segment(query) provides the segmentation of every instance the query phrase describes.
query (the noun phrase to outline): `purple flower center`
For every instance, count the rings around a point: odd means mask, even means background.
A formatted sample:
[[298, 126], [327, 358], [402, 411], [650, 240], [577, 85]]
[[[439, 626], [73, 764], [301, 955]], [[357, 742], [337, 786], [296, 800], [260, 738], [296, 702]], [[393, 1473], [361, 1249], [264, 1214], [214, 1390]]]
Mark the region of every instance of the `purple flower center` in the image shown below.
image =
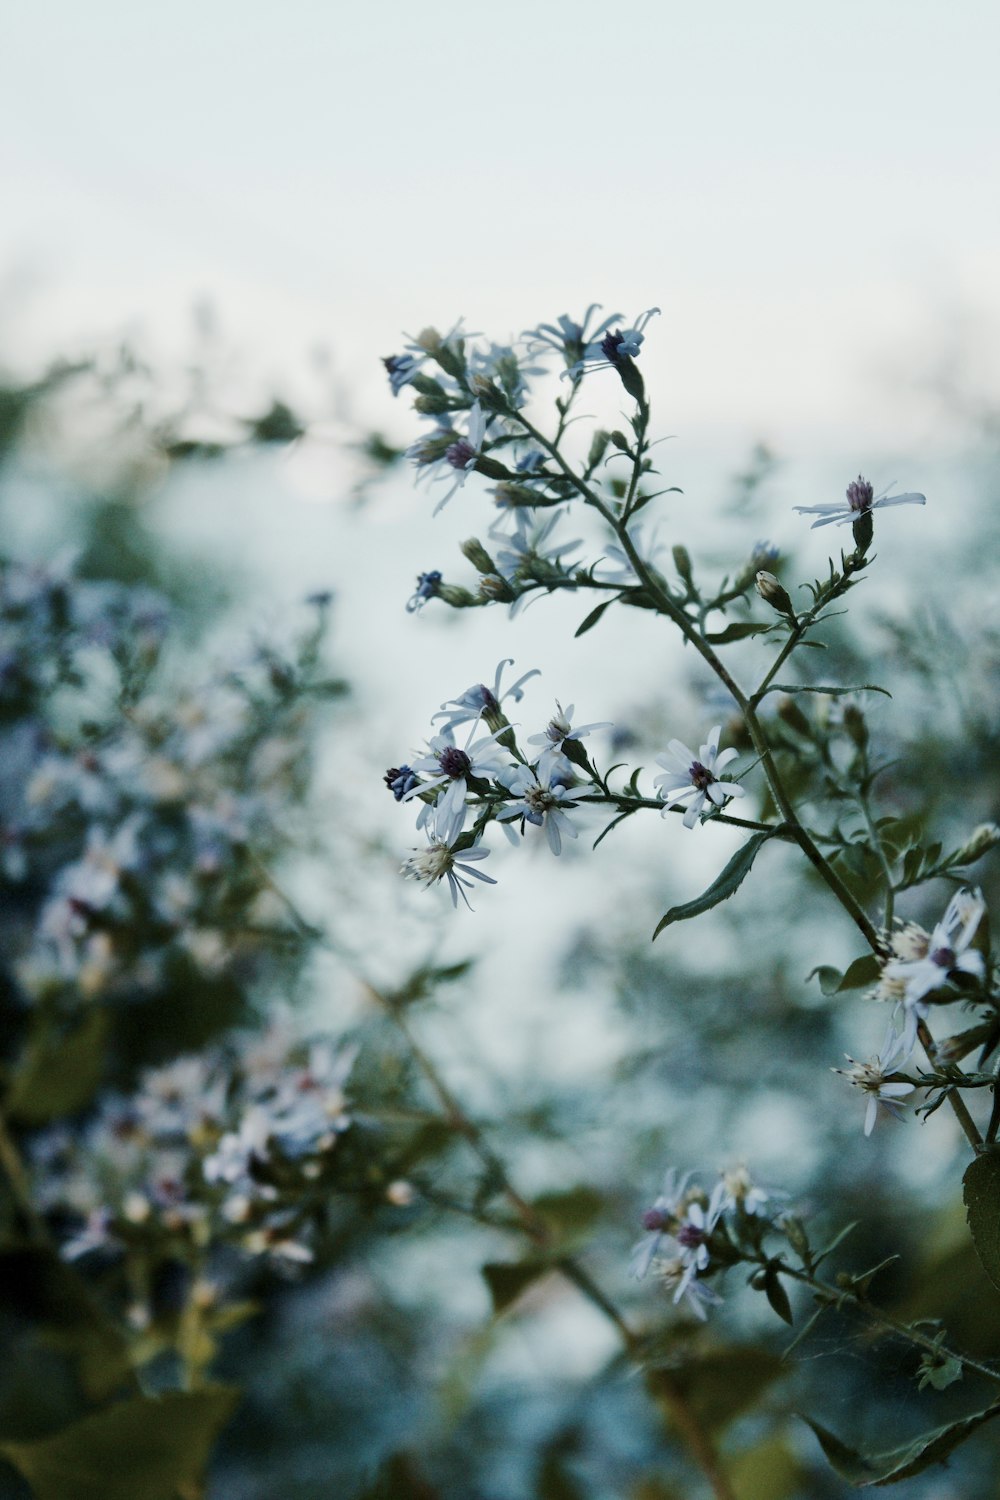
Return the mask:
[[471, 769], [471, 761], [468, 755], [457, 747], [449, 746], [442, 751], [438, 758], [442, 770], [445, 774], [453, 779], [465, 778]]
[[676, 1237], [679, 1244], [685, 1249], [694, 1249], [702, 1245], [705, 1241], [707, 1236], [705, 1231], [690, 1223], [684, 1223], [678, 1231]]
[[689, 769], [689, 774], [692, 785], [702, 792], [706, 791], [709, 785], [713, 783], [716, 778], [702, 763], [696, 760]]
[[664, 1230], [669, 1222], [669, 1214], [663, 1209], [651, 1208], [644, 1213], [642, 1221], [645, 1229], [652, 1232]]
[[949, 947], [945, 946], [933, 951], [930, 955], [930, 960], [939, 967], [947, 971], [954, 968], [956, 960], [956, 953]]
[[466, 439], [460, 439], [454, 443], [446, 450], [445, 457], [447, 462], [457, 470], [466, 470], [476, 459], [476, 451]]
[[601, 351], [608, 362], [617, 367], [621, 364], [622, 357], [619, 353], [620, 346], [624, 343], [624, 336], [621, 331], [607, 333], [601, 343]]
[[859, 475], [857, 480], [850, 483], [846, 491], [846, 497], [851, 510], [858, 512], [863, 512], [870, 509], [874, 496], [874, 492], [872, 484]]

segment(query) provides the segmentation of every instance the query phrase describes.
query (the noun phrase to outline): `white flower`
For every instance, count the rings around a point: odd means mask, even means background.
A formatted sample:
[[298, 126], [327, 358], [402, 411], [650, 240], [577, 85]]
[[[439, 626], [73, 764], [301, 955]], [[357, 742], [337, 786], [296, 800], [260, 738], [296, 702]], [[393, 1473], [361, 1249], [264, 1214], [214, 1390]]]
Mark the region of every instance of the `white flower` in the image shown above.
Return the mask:
[[[511, 773], [501, 778], [517, 800], [497, 814], [498, 821], [506, 824], [513, 820], [522, 819], [544, 829], [552, 852], [558, 856], [561, 852], [563, 836], [575, 839], [578, 835], [567, 814], [576, 806], [567, 787], [554, 780], [541, 780], [533, 768], [520, 766]], [[511, 837], [516, 839], [511, 829]]]
[[[711, 731], [707, 742], [701, 746], [697, 756], [679, 740], [671, 740], [667, 754], [656, 757], [657, 763], [665, 768], [668, 773], [654, 778], [654, 785], [659, 787], [659, 794], [664, 801], [663, 816], [673, 806], [687, 799], [691, 799], [683, 818], [684, 825], [691, 829], [708, 801], [716, 808], [722, 808], [728, 799], [745, 795], [745, 789], [736, 783], [719, 781], [716, 774], [735, 758], [739, 752], [732, 748], [719, 752], [721, 725], [715, 725]], [[680, 773], [671, 768], [675, 765], [683, 768]]]
[[638, 1279], [645, 1276], [664, 1239], [679, 1223], [682, 1215], [686, 1189], [692, 1175], [689, 1171], [680, 1178], [675, 1168], [669, 1168], [665, 1174], [660, 1193], [643, 1215], [642, 1221], [647, 1233], [634, 1247], [630, 1265], [630, 1274]]
[[490, 850], [477, 845], [459, 851], [454, 847], [460, 835], [460, 829], [450, 829], [450, 837], [441, 837], [434, 828], [427, 826], [428, 845], [425, 849], [415, 850], [400, 868], [404, 876], [421, 882], [428, 888], [442, 879], [447, 879], [453, 904], [457, 908], [459, 894], [471, 910], [465, 888], [472, 888], [469, 877], [487, 883], [495, 884], [496, 880], [471, 866], [489, 856]]
[[623, 322], [623, 315], [616, 312], [607, 317], [592, 330], [589, 326], [592, 317], [600, 308], [600, 304], [590, 304], [579, 324], [567, 315], [560, 315], [554, 324], [544, 323], [522, 334], [526, 341], [529, 354], [533, 356], [544, 352], [550, 348], [562, 355], [568, 371], [572, 371], [583, 360], [588, 346], [595, 344], [614, 324]]
[[[609, 568], [602, 559], [592, 571], [596, 580], [625, 587], [635, 586], [639, 580], [632, 563], [624, 549], [616, 543], [610, 543], [604, 549], [604, 556], [613, 566]], [[641, 527], [637, 526], [631, 533], [631, 538], [636, 551], [645, 564], [656, 574], [663, 571], [656, 559], [664, 559], [668, 549], [667, 544], [659, 540], [655, 530], [650, 531], [647, 539]]]
[[859, 1063], [847, 1054], [847, 1059], [851, 1066], [849, 1070], [837, 1069], [831, 1070], [848, 1078], [849, 1082], [868, 1095], [864, 1126], [865, 1137], [871, 1134], [875, 1124], [879, 1102], [896, 1118], [901, 1117], [898, 1101], [913, 1091], [915, 1084], [888, 1081], [889, 1077], [909, 1054], [912, 1045], [907, 1045], [905, 1032], [897, 1035], [890, 1023], [880, 1052], [867, 1063]]
[[[561, 569], [563, 556], [577, 549], [582, 543], [577, 539], [548, 547], [548, 540], [564, 513], [561, 509], [540, 520], [529, 507], [521, 507], [510, 513], [506, 512], [490, 527], [489, 536], [499, 546], [494, 550], [498, 570], [508, 582], [536, 580], [540, 573], [542, 581], [554, 571]], [[510, 523], [510, 514], [514, 514], [512, 530], [505, 529]]]
[[433, 514], [437, 514], [463, 485], [482, 455], [482, 450], [489, 419], [478, 401], [470, 407], [467, 433], [463, 436], [458, 434], [440, 456], [427, 465], [427, 477], [434, 483], [446, 482], [451, 479], [451, 486], [436, 505]]
[[[633, 325], [608, 331], [600, 338], [595, 337], [587, 346], [578, 362], [564, 373], [572, 379], [578, 379], [587, 369], [620, 368], [624, 358], [634, 359], [638, 357], [644, 340], [644, 331], [652, 317], [660, 313], [659, 307], [652, 307], [638, 317]], [[613, 320], [605, 320], [604, 329]]]
[[502, 676], [505, 668], [514, 664], [512, 659], [504, 659], [498, 664], [492, 689], [481, 683], [475, 684], [453, 700], [447, 700], [432, 718], [446, 720], [445, 729], [451, 732], [460, 725], [483, 717], [489, 720], [492, 716], [501, 715], [501, 706], [508, 698], [519, 704], [523, 697], [523, 684], [541, 672], [534, 668], [520, 677], [508, 688], [501, 693]]
[[872, 484], [859, 475], [857, 480], [851, 482], [846, 489], [846, 503], [828, 503], [812, 506], [797, 506], [793, 509], [800, 514], [814, 515], [818, 517], [812, 524], [811, 530], [830, 524], [843, 524], [855, 522], [863, 515], [875, 509], [904, 504], [926, 504], [926, 496], [914, 491], [892, 496], [887, 489], [875, 497]]
[[509, 758], [496, 743], [496, 735], [491, 735], [469, 743], [463, 749], [456, 746], [450, 728], [429, 740], [429, 754], [414, 760], [410, 769], [432, 778], [416, 784], [404, 792], [400, 800], [408, 801], [421, 793], [441, 787], [445, 788], [434, 804], [422, 802], [417, 824], [418, 828], [424, 826], [432, 815], [436, 818], [438, 833], [449, 841], [458, 836], [464, 821], [469, 777], [489, 779], [500, 775], [509, 765]]
[[747, 1216], [756, 1216], [769, 1200], [770, 1195], [753, 1183], [745, 1166], [741, 1164], [724, 1170], [721, 1177], [723, 1192], [721, 1203], [722, 1211], [742, 1210]]
[[905, 928], [897, 936], [903, 942], [908, 936], [913, 946], [913, 957], [891, 959], [883, 968], [880, 988], [901, 984], [905, 1019], [904, 1034], [911, 1049], [915, 1040], [918, 1018], [925, 1019], [929, 1010], [924, 997], [945, 984], [950, 974], [959, 972], [982, 978], [986, 972], [982, 954], [970, 947], [986, 908], [980, 891], [964, 889], [957, 892], [950, 902], [943, 917], [928, 938], [925, 950], [921, 953], [920, 928]]
[[674, 1292], [673, 1300], [675, 1305], [682, 1297], [691, 1312], [701, 1321], [707, 1321], [709, 1307], [720, 1305], [723, 1299], [711, 1288], [691, 1272], [690, 1266], [686, 1265], [682, 1257], [677, 1256], [666, 1259], [656, 1259], [653, 1263], [654, 1274], [666, 1289]]
[[539, 779], [544, 782], [551, 781], [556, 772], [563, 772], [567, 758], [562, 751], [566, 741], [578, 741], [597, 730], [614, 727], [610, 721], [596, 722], [573, 728], [572, 719], [575, 706], [571, 704], [565, 711], [556, 699], [556, 711], [543, 733], [528, 737], [528, 745], [541, 745], [545, 747], [534, 761]]

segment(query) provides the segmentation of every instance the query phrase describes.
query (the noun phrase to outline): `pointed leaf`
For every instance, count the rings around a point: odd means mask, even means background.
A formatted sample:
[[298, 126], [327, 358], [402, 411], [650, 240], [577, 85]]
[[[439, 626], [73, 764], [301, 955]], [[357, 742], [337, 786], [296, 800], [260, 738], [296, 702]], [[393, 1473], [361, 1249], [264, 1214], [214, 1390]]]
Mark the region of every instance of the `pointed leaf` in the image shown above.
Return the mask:
[[487, 1283], [492, 1300], [494, 1313], [499, 1314], [519, 1298], [525, 1290], [547, 1272], [551, 1267], [547, 1261], [530, 1260], [516, 1263], [488, 1263], [483, 1265], [482, 1274]]
[[963, 1177], [963, 1195], [970, 1229], [977, 1253], [987, 1275], [994, 1286], [1000, 1289], [1000, 1151], [989, 1150], [975, 1158], [970, 1164]]
[[724, 645], [766, 632], [773, 628], [773, 623], [733, 622], [720, 632], [711, 632], [706, 634], [705, 640], [712, 645]]
[[813, 969], [807, 977], [807, 982], [817, 976], [822, 993], [826, 996], [831, 996], [837, 992], [843, 978], [841, 972], [832, 966], [822, 965]]
[[851, 963], [837, 987], [837, 993], [863, 988], [878, 981], [880, 967], [877, 957], [871, 952], [860, 957]]
[[772, 683], [767, 691], [771, 692], [780, 691], [788, 694], [809, 693], [837, 696], [858, 692], [875, 692], [891, 698], [891, 692], [877, 685], [871, 684], [850, 685], [841, 687], [819, 684], [801, 684], [795, 685]]
[[859, 1454], [822, 1426], [808, 1418], [804, 1418], [815, 1434], [829, 1462], [839, 1475], [857, 1488], [886, 1486], [913, 1476], [942, 1461], [979, 1427], [1000, 1414], [1000, 1403], [996, 1403], [979, 1412], [926, 1433], [909, 1444], [881, 1454], [865, 1455]]
[[580, 637], [598, 623], [607, 608], [614, 602], [614, 598], [610, 598], [601, 602], [588, 614], [574, 633], [574, 637]]
[[689, 919], [711, 909], [733, 895], [749, 872], [760, 848], [774, 834], [769, 830], [756, 833], [737, 851], [711, 886], [699, 897], [690, 902], [670, 909], [660, 920], [653, 933], [653, 941], [665, 927], [677, 921]]
[[781, 1282], [779, 1274], [773, 1266], [769, 1266], [765, 1272], [764, 1289], [768, 1302], [777, 1315], [792, 1327], [794, 1322], [789, 1299], [785, 1288]]
[[83, 1419], [42, 1440], [28, 1443], [11, 1442], [0, 1444], [0, 1452], [29, 1482], [38, 1500], [175, 1500], [179, 1491], [192, 1491], [199, 1483], [216, 1436], [233, 1412], [240, 1395], [234, 1387], [214, 1386], [190, 1393], [172, 1392], [158, 1397], [144, 1396], [121, 1402]]

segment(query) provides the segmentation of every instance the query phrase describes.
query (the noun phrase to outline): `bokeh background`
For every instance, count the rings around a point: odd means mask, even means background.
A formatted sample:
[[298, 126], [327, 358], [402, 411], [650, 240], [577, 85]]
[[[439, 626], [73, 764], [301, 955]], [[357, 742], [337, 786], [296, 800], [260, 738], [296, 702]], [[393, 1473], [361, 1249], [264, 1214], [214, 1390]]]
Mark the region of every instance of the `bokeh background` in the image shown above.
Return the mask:
[[[285, 857], [282, 878], [311, 920], [328, 926], [337, 952], [313, 957], [292, 999], [306, 1029], [373, 1025], [357, 976], [392, 988], [423, 964], [476, 960], [466, 977], [422, 1002], [415, 1025], [477, 1117], [491, 1124], [526, 1193], [591, 1192], [576, 1201], [608, 1285], [652, 1317], [625, 1271], [638, 1217], [668, 1163], [712, 1172], [737, 1159], [835, 1225], [864, 1213], [862, 1255], [908, 1252], [891, 1294], [913, 1316], [926, 1303], [984, 1355], [1000, 1321], [968, 1313], [982, 1293], [963, 1238], [956, 1135], [942, 1114], [861, 1140], [860, 1107], [828, 1069], [879, 1040], [884, 1017], [854, 995], [832, 1007], [804, 975], [855, 956], [852, 934], [780, 849], [728, 909], [648, 944], [665, 907], [702, 889], [735, 847], [718, 828], [694, 833], [635, 818], [594, 852], [496, 849], [475, 915], [397, 880], [413, 827], [380, 782], [429, 733], [431, 712], [508, 657], [541, 671], [522, 710], [539, 730], [559, 697], [585, 720], [613, 720], [637, 764], [675, 735], [692, 742], [718, 715], [707, 682], [650, 621], [624, 618], [574, 641], [580, 608], [548, 599], [508, 622], [505, 610], [404, 612], [419, 571], [461, 572], [456, 543], [490, 524], [490, 501], [477, 477], [436, 520], [405, 466], [372, 463], [371, 433], [399, 448], [417, 436], [405, 399], [393, 401], [379, 361], [429, 322], [445, 330], [459, 317], [499, 341], [596, 300], [629, 316], [659, 305], [642, 355], [670, 498], [660, 531], [721, 575], [767, 535], [798, 580], [824, 572], [826, 533], [810, 534], [790, 506], [836, 498], [856, 472], [928, 494], [927, 510], [890, 512], [880, 527], [880, 561], [835, 645], [844, 669], [894, 689], [870, 711], [873, 736], [905, 765], [887, 791], [891, 811], [908, 811], [929, 791], [939, 832], [960, 836], [997, 811], [996, 527], [1000, 207], [996, 191], [1000, 17], [990, 4], [715, 4], [316, 5], [42, 3], [8, 8], [0, 51], [0, 358], [7, 387], [21, 389], [57, 360], [94, 359], [101, 378], [70, 397], [45, 395], [9, 450], [1, 512], [4, 552], [42, 560], [74, 548], [92, 575], [153, 582], [178, 600], [193, 672], [251, 632], [281, 628], [310, 591], [333, 590], [332, 662], [351, 692], [318, 729], [308, 839]], [[251, 1392], [212, 1479], [218, 1499], [358, 1493], [404, 1450], [412, 1493], [506, 1500], [687, 1494], [675, 1454], [618, 1368], [608, 1330], [568, 1292], [545, 1284], [525, 1315], [493, 1323], [479, 1267], [500, 1244], [429, 1212], [388, 1238], [382, 1221], [342, 1236], [324, 1279], [282, 1285], [273, 1316], [240, 1332], [228, 1358]], [[903, 1355], [829, 1341], [808, 1346], [804, 1377], [849, 1435], [908, 1434], [920, 1420]], [[841, 1495], [779, 1393], [724, 1439], [745, 1459], [741, 1496]], [[987, 1497], [993, 1459], [984, 1436], [949, 1476], [913, 1482], [915, 1497]], [[295, 431], [247, 445], [243, 438], [277, 400], [295, 416]], [[762, 1314], [733, 1288], [730, 1326], [758, 1339]], [[613, 417], [616, 392], [595, 382], [590, 411]], [[933, 897], [910, 914], [935, 919]]]

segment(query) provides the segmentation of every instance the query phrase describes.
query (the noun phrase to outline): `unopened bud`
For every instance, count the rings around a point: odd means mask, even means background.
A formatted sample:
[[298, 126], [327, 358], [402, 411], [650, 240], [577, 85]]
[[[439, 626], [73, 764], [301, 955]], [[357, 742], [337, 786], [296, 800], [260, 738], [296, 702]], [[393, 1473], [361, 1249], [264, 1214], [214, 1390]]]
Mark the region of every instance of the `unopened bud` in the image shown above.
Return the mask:
[[811, 737], [812, 730], [808, 720], [792, 697], [784, 696], [778, 701], [777, 712], [782, 721], [796, 732], [807, 737]]
[[1000, 843], [1000, 827], [993, 823], [985, 823], [976, 828], [966, 843], [953, 856], [952, 863], [961, 864], [974, 862]]
[[479, 591], [482, 599], [491, 602], [512, 602], [517, 596], [509, 584], [497, 573], [491, 571], [480, 578]]
[[483, 546], [477, 538], [473, 537], [468, 539], [461, 544], [461, 551], [470, 563], [482, 574], [496, 574], [496, 565]]
[[778, 612], [794, 622], [796, 616], [790, 597], [776, 576], [769, 571], [761, 570], [756, 573], [755, 587], [760, 598]]
[[479, 602], [473, 594], [463, 587], [449, 584], [443, 583], [438, 588], [437, 597], [453, 607], [458, 608], [473, 606]]
[[803, 1258], [809, 1251], [809, 1242], [802, 1220], [792, 1215], [786, 1215], [781, 1221], [781, 1225], [792, 1248]]
[[418, 414], [435, 416], [447, 412], [450, 408], [451, 403], [447, 395], [442, 391], [418, 395], [414, 402], [414, 409]]
[[471, 391], [482, 404], [491, 410], [502, 411], [508, 409], [508, 402], [502, 390], [487, 376], [481, 373], [471, 375], [469, 379], [469, 386]]
[[628, 441], [622, 432], [618, 430], [613, 430], [607, 435], [609, 440], [616, 449], [626, 453], [630, 451]]
[[587, 466], [589, 470], [595, 469], [603, 457], [610, 440], [610, 434], [602, 428], [594, 431], [588, 455]]
[[672, 550], [673, 561], [678, 574], [687, 585], [693, 588], [692, 566], [690, 556], [686, 548], [681, 545], [675, 545]]
[[507, 481], [496, 484], [492, 492], [497, 506], [503, 508], [529, 507], [534, 508], [561, 503], [559, 498], [549, 498], [541, 496], [538, 491], [532, 489], [528, 486]]

